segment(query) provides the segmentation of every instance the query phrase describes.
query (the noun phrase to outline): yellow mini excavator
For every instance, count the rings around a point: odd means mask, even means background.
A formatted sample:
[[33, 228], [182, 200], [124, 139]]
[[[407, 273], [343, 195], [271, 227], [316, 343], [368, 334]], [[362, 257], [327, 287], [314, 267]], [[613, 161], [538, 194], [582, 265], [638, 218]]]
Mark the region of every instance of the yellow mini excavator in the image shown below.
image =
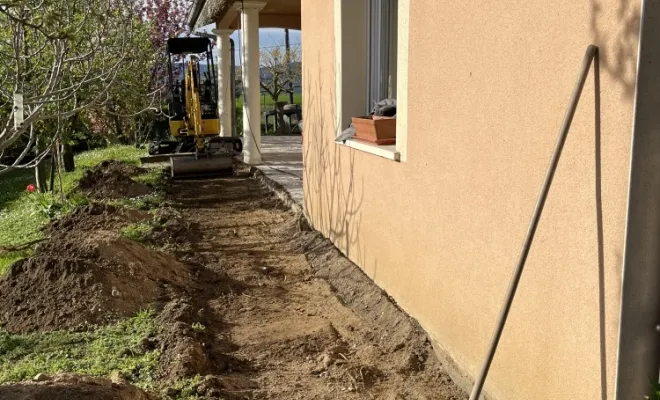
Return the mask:
[[235, 160], [242, 152], [242, 142], [240, 138], [219, 136], [220, 128], [218, 113], [218, 100], [217, 77], [213, 60], [211, 41], [207, 38], [188, 37], [186, 38], [170, 38], [167, 43], [170, 90], [169, 96], [170, 134], [174, 140], [166, 140], [152, 143], [149, 148], [149, 155], [171, 155], [170, 160], [172, 178], [196, 177], [232, 173]]

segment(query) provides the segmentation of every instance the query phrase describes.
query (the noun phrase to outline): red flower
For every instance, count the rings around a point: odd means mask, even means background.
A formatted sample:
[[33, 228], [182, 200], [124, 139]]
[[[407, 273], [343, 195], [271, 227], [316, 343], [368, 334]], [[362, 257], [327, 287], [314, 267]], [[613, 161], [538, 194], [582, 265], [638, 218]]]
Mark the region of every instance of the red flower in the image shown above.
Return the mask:
[[29, 184], [26, 189], [27, 191], [31, 193], [35, 192], [36, 188], [37, 187], [33, 184]]

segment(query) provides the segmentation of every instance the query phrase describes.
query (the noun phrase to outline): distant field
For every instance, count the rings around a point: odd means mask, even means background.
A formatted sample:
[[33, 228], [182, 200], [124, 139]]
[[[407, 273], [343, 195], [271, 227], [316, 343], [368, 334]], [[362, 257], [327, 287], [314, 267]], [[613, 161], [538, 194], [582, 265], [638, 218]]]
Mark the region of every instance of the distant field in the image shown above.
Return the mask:
[[[260, 103], [263, 109], [267, 110], [274, 108], [274, 102], [270, 96], [260, 96]], [[297, 92], [294, 96], [294, 104], [302, 104], [302, 94]], [[288, 94], [286, 95], [282, 95], [279, 97], [279, 101], [288, 102], [289, 98]], [[241, 97], [237, 99], [237, 107], [242, 108], [243, 104], [243, 98]]]

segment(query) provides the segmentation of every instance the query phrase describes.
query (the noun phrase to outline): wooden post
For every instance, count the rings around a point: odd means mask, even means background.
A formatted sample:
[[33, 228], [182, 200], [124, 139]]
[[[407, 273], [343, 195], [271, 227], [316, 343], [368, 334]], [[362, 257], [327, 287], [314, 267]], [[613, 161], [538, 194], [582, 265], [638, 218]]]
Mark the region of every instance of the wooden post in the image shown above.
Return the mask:
[[286, 46], [285, 55], [286, 65], [288, 78], [290, 79], [289, 84], [289, 104], [294, 104], [294, 84], [291, 78], [291, 53], [290, 40], [289, 29], [285, 29], [285, 48]]
[[[35, 181], [37, 188], [40, 193], [43, 193], [47, 191], [47, 182], [46, 178], [47, 174], [47, 167], [45, 162], [44, 164], [43, 159], [35, 166]], [[35, 157], [38, 157], [45, 149], [45, 142], [43, 134], [38, 134], [37, 142], [35, 148]]]

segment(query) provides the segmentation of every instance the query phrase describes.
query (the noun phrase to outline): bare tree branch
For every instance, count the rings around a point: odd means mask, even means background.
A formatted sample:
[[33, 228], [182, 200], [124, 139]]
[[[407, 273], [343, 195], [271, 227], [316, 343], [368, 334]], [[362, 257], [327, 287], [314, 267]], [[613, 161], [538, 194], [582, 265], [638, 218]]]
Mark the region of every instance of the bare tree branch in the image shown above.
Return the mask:
[[[117, 77], [132, 64], [127, 61], [131, 54], [137, 23], [142, 23], [135, 9], [140, 0], [42, 0], [38, 1], [16, 0], [0, 0], [0, 25], [9, 28], [0, 32], [0, 153], [4, 151], [27, 135], [24, 147], [10, 164], [0, 164], [0, 174], [12, 169], [32, 167], [47, 155], [51, 145], [28, 162], [23, 163], [39, 136], [45, 134], [52, 143], [59, 137], [59, 121], [92, 107], [97, 107], [107, 103], [110, 98], [109, 93], [117, 81]], [[23, 122], [20, 126], [14, 126], [13, 95], [18, 90], [23, 93], [25, 111]], [[49, 132], [37, 127], [50, 120], [57, 120], [57, 130]]]

